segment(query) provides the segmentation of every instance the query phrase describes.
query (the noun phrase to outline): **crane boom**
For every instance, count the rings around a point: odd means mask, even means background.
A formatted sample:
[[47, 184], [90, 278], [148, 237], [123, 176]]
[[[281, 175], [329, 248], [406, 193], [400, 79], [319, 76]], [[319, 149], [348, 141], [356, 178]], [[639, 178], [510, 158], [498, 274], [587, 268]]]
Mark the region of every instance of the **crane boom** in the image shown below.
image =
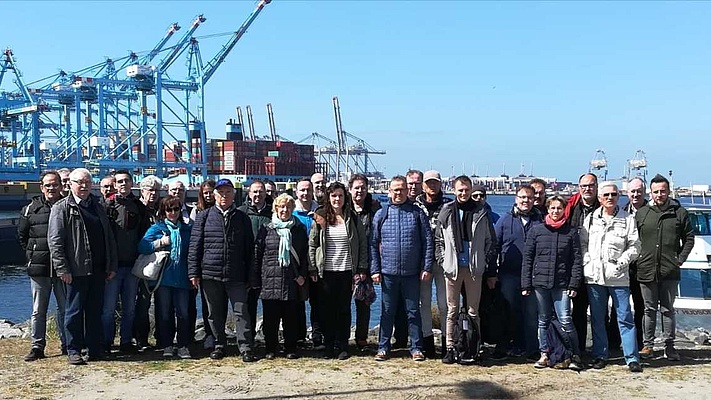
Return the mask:
[[255, 20], [266, 4], [270, 4], [271, 0], [259, 0], [257, 6], [247, 19], [234, 34], [230, 39], [215, 56], [205, 67], [202, 79], [203, 85], [207, 83], [211, 77], [216, 71], [218, 67], [222, 64], [227, 56], [241, 38], [252, 23]]
[[174, 33], [181, 29], [181, 28], [177, 22], [174, 22], [169, 28], [165, 35], [151, 51], [145, 56], [141, 60], [141, 65], [148, 65], [162, 49], [165, 45], [170, 39]]
[[22, 75], [20, 71], [17, 67], [14, 60], [13, 53], [11, 49], [7, 48], [4, 52], [4, 60], [0, 69], [0, 82], [1, 84], [5, 73], [8, 69], [12, 69], [14, 72], [16, 80], [16, 84], [18, 88], [22, 93], [26, 101], [31, 104], [35, 104], [34, 100], [30, 94], [22, 79]]
[[157, 68], [159, 71], [163, 71], [167, 70], [181, 53], [185, 50], [186, 46], [190, 44], [192, 35], [195, 31], [206, 19], [203, 14], [199, 14], [196, 18], [192, 23], [189, 29], [174, 47], [170, 54], [160, 62]]

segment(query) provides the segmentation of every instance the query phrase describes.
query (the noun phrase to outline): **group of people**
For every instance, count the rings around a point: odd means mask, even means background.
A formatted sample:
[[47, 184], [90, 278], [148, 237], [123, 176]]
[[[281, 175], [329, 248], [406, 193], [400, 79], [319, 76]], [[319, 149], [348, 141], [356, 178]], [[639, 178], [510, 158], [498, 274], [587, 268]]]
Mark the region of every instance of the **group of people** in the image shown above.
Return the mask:
[[[100, 179], [101, 198], [92, 194], [92, 175], [80, 167], [72, 171], [46, 171], [41, 178], [41, 194], [22, 210], [18, 236], [26, 251], [33, 295], [32, 348], [25, 361], [44, 358], [47, 307], [53, 292], [58, 304], [57, 320], [63, 353], [73, 365], [109, 356], [115, 340], [117, 303], [122, 305], [118, 351], [129, 353], [149, 348], [149, 307], [155, 303], [156, 345], [166, 357], [191, 358], [190, 347], [194, 339], [198, 292], [201, 297], [206, 337], [204, 345], [214, 360], [227, 356], [226, 318], [230, 312], [234, 315], [239, 352], [244, 362], [256, 361], [255, 342], [258, 301], [262, 306], [265, 359], [280, 355], [279, 326], [283, 327], [285, 358], [298, 358], [300, 345], [307, 341], [306, 301], [310, 306], [311, 343], [327, 358], [347, 359], [350, 355], [351, 303], [356, 304], [355, 343], [359, 349], [367, 348], [371, 305], [375, 299], [374, 283], [381, 285], [381, 310], [376, 360], [387, 361], [393, 349], [408, 347], [414, 361], [436, 358], [432, 308], [433, 288], [443, 328], [440, 355], [443, 363], [464, 362], [455, 344], [461, 328], [459, 312], [461, 303], [480, 333], [479, 306], [483, 291], [498, 291], [511, 312], [491, 357], [495, 359], [524, 356], [535, 360], [536, 369], [552, 366], [548, 336], [554, 314], [570, 356], [562, 363], [568, 368], [581, 369], [586, 340], [588, 306], [592, 317], [592, 368], [605, 368], [610, 348], [621, 345], [629, 371], [641, 372], [640, 357], [653, 357], [657, 309], [661, 306], [666, 358], [679, 360], [674, 344], [674, 303], [681, 266], [693, 247], [693, 232], [685, 209], [669, 196], [669, 182], [659, 174], [651, 180], [651, 202], [645, 199], [645, 183], [637, 178], [628, 183], [629, 205], [618, 206], [619, 190], [613, 182], [598, 183], [595, 174], [581, 175], [578, 192], [568, 199], [556, 194], [546, 199], [546, 182], [537, 179], [518, 188], [513, 208], [500, 218], [486, 202], [486, 188], [463, 175], [453, 180], [454, 200], [444, 196], [439, 172], [411, 170], [390, 180], [386, 205], [373, 199], [364, 175], [353, 175], [347, 184], [336, 182], [327, 185], [322, 173], [298, 181], [294, 193], [277, 195], [274, 184], [252, 181], [243, 206], [236, 207], [236, 191], [230, 179], [206, 180], [199, 188], [197, 205], [185, 204], [185, 187], [179, 180], [169, 184], [167, 197], [159, 198], [161, 180], [151, 175], [140, 181], [140, 197], [132, 195], [133, 178], [127, 170]], [[161, 251], [170, 253], [158, 280], [144, 282], [131, 273], [139, 255]]]

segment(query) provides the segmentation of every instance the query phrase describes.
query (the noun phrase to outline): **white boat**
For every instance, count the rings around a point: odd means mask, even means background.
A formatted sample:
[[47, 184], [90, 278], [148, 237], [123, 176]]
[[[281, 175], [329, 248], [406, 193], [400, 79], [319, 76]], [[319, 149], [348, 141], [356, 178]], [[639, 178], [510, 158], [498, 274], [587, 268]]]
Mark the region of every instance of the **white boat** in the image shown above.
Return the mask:
[[694, 246], [688, 258], [681, 267], [681, 277], [678, 294], [674, 304], [677, 314], [693, 316], [711, 316], [711, 205], [683, 204], [688, 212], [696, 236]]

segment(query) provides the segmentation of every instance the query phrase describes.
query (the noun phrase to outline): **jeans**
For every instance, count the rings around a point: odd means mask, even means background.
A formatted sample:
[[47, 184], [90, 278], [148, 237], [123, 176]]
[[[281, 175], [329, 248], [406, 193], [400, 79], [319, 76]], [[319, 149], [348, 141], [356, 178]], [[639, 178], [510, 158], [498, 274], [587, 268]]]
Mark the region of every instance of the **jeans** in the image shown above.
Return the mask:
[[576, 330], [572, 322], [571, 309], [571, 302], [569, 297], [565, 288], [556, 288], [550, 289], [534, 288], [537, 303], [538, 315], [538, 329], [539, 351], [542, 353], [548, 353], [547, 332], [550, 325], [553, 310], [554, 310], [563, 330], [566, 334], [564, 338], [566, 346], [572, 350], [574, 354], [580, 354], [578, 344], [579, 342]]
[[678, 289], [678, 281], [667, 281], [640, 283], [645, 308], [644, 321], [644, 329], [643, 342], [645, 347], [653, 347], [655, 336], [657, 311], [659, 306], [661, 306], [662, 329], [665, 346], [674, 346], [676, 322], [674, 304]]
[[409, 334], [411, 342], [410, 347], [410, 352], [421, 351], [423, 342], [422, 335], [420, 310], [419, 306], [420, 300], [420, 283], [419, 274], [408, 276], [388, 275], [382, 274], [381, 283], [382, 287], [381, 312], [379, 342], [379, 351], [387, 352], [390, 350], [396, 311], [402, 302], [404, 303], [408, 325]]
[[121, 312], [120, 345], [129, 344], [132, 342], [136, 300], [137, 299], [138, 279], [131, 272], [131, 267], [119, 264], [114, 278], [106, 282], [106, 286], [104, 294], [103, 310], [101, 318], [103, 331], [102, 343], [106, 346], [113, 344], [116, 328], [115, 316], [119, 295], [121, 298]]
[[62, 346], [66, 346], [64, 327], [64, 320], [66, 296], [66, 289], [64, 284], [58, 277], [31, 277], [32, 306], [31, 325], [31, 331], [32, 347], [39, 349], [44, 350], [46, 345], [47, 312], [51, 293], [54, 293], [57, 304], [56, 322]]
[[467, 312], [469, 316], [473, 317], [477, 325], [477, 331], [480, 332], [479, 305], [481, 297], [482, 283], [482, 276], [472, 277], [469, 267], [459, 268], [456, 280], [446, 278], [447, 290], [446, 288], [448, 310], [446, 324], [446, 342], [447, 348], [453, 348], [456, 340], [455, 333], [457, 329], [458, 316], [459, 312], [459, 298], [463, 287], [466, 294]]
[[191, 327], [189, 317], [189, 297], [193, 295], [193, 291], [189, 289], [171, 287], [163, 286], [159, 286], [155, 293], [155, 305], [157, 318], [156, 325], [160, 326], [160, 334], [157, 345], [158, 348], [165, 348], [173, 345], [173, 341], [176, 334], [176, 317], [177, 319], [177, 343], [178, 347], [188, 347], [192, 340]]
[[324, 343], [327, 349], [333, 349], [346, 350], [350, 336], [351, 322], [351, 314], [352, 280], [353, 275], [351, 271], [338, 272], [324, 271], [323, 276], [320, 297], [322, 309], [324, 313], [323, 325]]
[[227, 343], [225, 328], [228, 307], [227, 309], [226, 305], [228, 299], [232, 305], [236, 326], [237, 339], [240, 351], [241, 353], [251, 351], [254, 346], [254, 338], [250, 322], [250, 317], [247, 304], [248, 294], [248, 288], [246, 283], [229, 281], [225, 282], [208, 279], [203, 279], [200, 284], [204, 286], [205, 295], [208, 305], [208, 310], [209, 314], [207, 319], [215, 336], [216, 342], [215, 347], [225, 347]]
[[591, 314], [591, 320], [593, 341], [592, 346], [592, 356], [596, 359], [607, 359], [609, 355], [608, 340], [608, 334], [605, 327], [605, 317], [607, 313], [608, 305], [608, 298], [612, 296], [612, 302], [617, 315], [617, 322], [622, 342], [623, 351], [626, 363], [639, 362], [639, 355], [636, 340], [636, 333], [632, 311], [630, 307], [630, 292], [628, 287], [612, 287], [590, 284], [587, 285]]
[[440, 322], [440, 328], [444, 333], [444, 324], [447, 313], [447, 304], [446, 283], [443, 269], [436, 265], [433, 267], [432, 280], [421, 281], [420, 294], [422, 322], [423, 336], [428, 337], [433, 335], [432, 293], [433, 283], [436, 288], [436, 299], [439, 312]]
[[79, 354], [84, 347], [88, 348], [88, 353], [90, 357], [102, 356], [101, 337], [101, 316], [103, 304], [105, 284], [105, 273], [94, 275], [73, 277], [71, 284], [66, 284], [65, 324], [65, 335], [68, 354]]
[[501, 294], [510, 307], [509, 337], [512, 340], [514, 349], [523, 351], [528, 355], [533, 354], [539, 351], [539, 345], [537, 335], [537, 304], [535, 296], [521, 296], [521, 279], [519, 276], [507, 275], [502, 275], [498, 277]]
[[284, 347], [287, 353], [296, 353], [297, 329], [297, 315], [298, 303], [304, 303], [296, 300], [283, 301], [281, 300], [268, 300], [262, 299], [263, 313], [263, 330], [265, 341], [266, 353], [276, 353], [279, 342], [279, 324], [281, 320], [283, 325]]

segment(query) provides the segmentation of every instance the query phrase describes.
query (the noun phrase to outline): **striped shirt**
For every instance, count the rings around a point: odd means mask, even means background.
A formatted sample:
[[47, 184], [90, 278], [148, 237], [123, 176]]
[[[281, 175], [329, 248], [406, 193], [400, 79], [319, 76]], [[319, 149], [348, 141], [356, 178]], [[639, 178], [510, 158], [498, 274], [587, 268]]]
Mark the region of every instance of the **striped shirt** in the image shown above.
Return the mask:
[[339, 272], [352, 270], [352, 265], [349, 242], [345, 223], [338, 223], [335, 225], [328, 225], [325, 234], [326, 247], [325, 256], [325, 264], [324, 268], [326, 271]]

